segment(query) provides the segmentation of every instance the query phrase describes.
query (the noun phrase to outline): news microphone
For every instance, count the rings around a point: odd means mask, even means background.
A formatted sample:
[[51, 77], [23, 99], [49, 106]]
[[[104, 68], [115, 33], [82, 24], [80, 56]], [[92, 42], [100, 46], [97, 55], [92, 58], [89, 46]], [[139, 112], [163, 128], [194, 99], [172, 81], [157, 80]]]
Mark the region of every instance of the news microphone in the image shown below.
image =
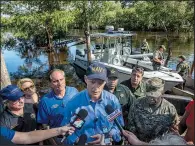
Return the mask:
[[109, 122], [113, 120], [114, 120], [115, 125], [116, 124], [122, 134], [123, 127], [122, 129], [122, 127], [116, 118], [121, 114], [122, 114], [120, 110], [114, 110], [112, 106], [110, 105], [106, 105], [105, 110], [108, 115], [108, 118]]
[[[81, 129], [85, 122], [84, 120], [87, 116], [88, 114], [87, 110], [83, 109], [82, 109], [77, 113], [79, 114], [75, 114], [71, 119], [74, 119], [70, 122], [70, 126], [72, 126], [76, 129]], [[63, 142], [69, 135], [67, 132], [62, 139], [61, 142], [62, 144]]]
[[87, 140], [87, 135], [85, 134], [83, 134], [79, 137], [79, 141], [74, 145], [85, 145], [85, 144]]

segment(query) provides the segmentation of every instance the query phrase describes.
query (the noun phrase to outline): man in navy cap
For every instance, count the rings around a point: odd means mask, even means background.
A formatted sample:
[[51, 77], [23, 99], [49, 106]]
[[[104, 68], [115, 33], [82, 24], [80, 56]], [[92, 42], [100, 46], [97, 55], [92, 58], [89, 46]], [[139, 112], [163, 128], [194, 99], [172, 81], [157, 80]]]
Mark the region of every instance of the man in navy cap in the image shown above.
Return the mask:
[[[77, 141], [79, 136], [82, 134], [86, 134], [87, 136], [87, 143], [90, 144], [100, 144], [101, 140], [101, 134], [105, 134], [106, 138], [111, 137], [116, 142], [121, 142], [121, 138], [119, 129], [117, 127], [114, 123], [113, 121], [109, 122], [107, 117], [108, 115], [105, 110], [105, 107], [109, 104], [113, 107], [114, 111], [118, 109], [121, 113], [121, 106], [116, 96], [111, 93], [104, 90], [103, 90], [105, 85], [107, 81], [107, 71], [105, 67], [101, 64], [99, 63], [93, 63], [87, 68], [86, 75], [84, 79], [87, 85], [87, 88], [76, 95], [70, 100], [68, 105], [67, 108], [68, 112], [67, 110], [68, 115], [64, 116], [64, 117], [68, 118], [66, 119], [67, 123], [63, 123], [64, 126], [68, 123], [75, 112], [80, 110], [81, 109], [85, 109], [88, 111], [88, 115], [85, 119], [85, 122], [83, 126], [80, 130], [76, 130], [75, 133], [67, 138], [67, 142], [68, 144], [72, 144], [76, 141]], [[122, 126], [124, 126], [124, 122], [121, 114], [117, 119]]]
[[8, 86], [4, 88], [0, 91], [0, 96], [4, 99], [2, 100], [6, 100], [6, 107], [4, 111], [2, 113], [0, 117], [0, 126], [2, 126], [18, 131], [22, 132], [26, 132], [31, 131], [36, 129], [36, 121], [35, 116], [31, 116], [31, 114], [29, 114], [25, 113], [24, 108], [24, 95], [22, 91], [15, 85], [8, 85]]

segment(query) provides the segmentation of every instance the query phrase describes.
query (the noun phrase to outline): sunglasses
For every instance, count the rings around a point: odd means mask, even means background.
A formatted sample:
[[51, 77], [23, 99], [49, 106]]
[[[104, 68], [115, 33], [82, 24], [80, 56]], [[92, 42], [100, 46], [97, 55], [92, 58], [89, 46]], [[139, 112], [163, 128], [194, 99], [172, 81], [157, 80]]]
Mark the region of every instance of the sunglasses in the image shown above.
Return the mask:
[[27, 87], [21, 90], [25, 91], [29, 91], [27, 90], [32, 89], [36, 86], [32, 85], [29, 87]]

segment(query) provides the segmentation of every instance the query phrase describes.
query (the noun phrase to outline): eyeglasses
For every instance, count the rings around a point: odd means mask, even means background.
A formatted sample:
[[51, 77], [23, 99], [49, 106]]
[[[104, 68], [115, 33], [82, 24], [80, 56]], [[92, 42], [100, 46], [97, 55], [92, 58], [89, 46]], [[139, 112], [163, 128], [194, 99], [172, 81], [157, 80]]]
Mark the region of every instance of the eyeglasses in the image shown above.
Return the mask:
[[32, 89], [36, 86], [32, 85], [29, 87], [27, 87], [21, 90], [25, 91], [29, 91], [27, 90]]

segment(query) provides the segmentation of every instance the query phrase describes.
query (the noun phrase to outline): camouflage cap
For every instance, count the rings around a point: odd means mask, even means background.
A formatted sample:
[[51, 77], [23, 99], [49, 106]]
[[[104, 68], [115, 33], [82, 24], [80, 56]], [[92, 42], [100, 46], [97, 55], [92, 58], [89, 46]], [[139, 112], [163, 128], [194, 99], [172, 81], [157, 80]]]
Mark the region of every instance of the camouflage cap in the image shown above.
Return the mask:
[[177, 57], [180, 58], [184, 60], [186, 60], [186, 57], [184, 55], [181, 55]]
[[166, 47], [164, 45], [160, 45], [159, 49], [160, 48], [164, 48], [162, 49], [166, 50]]
[[157, 77], [155, 77], [148, 79], [146, 82], [146, 96], [154, 97], [158, 97], [161, 96], [164, 90], [164, 87], [165, 81]]

